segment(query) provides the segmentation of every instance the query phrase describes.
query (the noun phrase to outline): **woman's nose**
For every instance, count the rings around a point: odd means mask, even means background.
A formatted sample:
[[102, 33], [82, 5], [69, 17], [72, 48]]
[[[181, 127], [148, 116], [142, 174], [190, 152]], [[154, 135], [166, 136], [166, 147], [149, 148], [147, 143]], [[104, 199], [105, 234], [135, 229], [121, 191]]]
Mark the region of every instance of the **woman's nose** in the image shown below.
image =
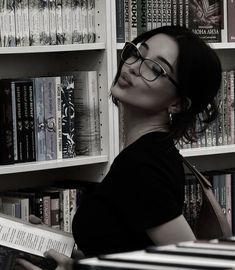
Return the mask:
[[139, 60], [134, 63], [130, 65], [129, 66], [129, 71], [132, 75], [133, 74], [137, 76], [140, 76], [140, 72], [139, 74], [140, 69], [140, 65], [142, 61], [141, 60], [140, 58]]

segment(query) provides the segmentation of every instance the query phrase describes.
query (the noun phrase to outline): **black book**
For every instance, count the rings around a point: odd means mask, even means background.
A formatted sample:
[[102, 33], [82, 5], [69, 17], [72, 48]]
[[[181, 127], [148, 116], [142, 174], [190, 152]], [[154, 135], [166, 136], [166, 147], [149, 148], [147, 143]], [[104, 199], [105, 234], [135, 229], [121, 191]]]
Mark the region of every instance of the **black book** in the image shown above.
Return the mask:
[[11, 83], [11, 81], [6, 79], [4, 80], [0, 80], [0, 163], [1, 165], [14, 163], [14, 152], [13, 131], [13, 127], [12, 106]]

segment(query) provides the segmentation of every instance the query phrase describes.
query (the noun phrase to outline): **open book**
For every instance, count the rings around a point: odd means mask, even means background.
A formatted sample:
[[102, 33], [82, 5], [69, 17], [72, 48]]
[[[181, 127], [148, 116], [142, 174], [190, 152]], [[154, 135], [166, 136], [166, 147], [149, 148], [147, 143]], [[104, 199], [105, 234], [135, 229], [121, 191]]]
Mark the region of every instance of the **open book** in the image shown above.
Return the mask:
[[37, 225], [31, 224], [20, 219], [12, 217], [2, 214], [0, 214], [0, 269], [9, 270], [15, 269], [16, 259], [19, 258], [24, 258], [29, 261], [45, 270], [54, 270], [56, 267], [56, 263], [52, 260], [46, 259], [43, 255], [47, 250], [52, 249], [56, 250], [58, 252], [70, 257], [72, 253], [74, 245], [74, 241], [72, 235], [64, 232], [57, 229], [53, 229], [44, 225]]

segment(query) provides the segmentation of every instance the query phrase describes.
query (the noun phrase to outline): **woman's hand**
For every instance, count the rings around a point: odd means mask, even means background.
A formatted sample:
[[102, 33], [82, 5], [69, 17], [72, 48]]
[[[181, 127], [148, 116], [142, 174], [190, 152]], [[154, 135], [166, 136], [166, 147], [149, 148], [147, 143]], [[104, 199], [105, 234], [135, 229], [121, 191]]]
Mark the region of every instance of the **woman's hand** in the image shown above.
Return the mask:
[[[45, 257], [48, 258], [55, 260], [57, 264], [57, 266], [55, 270], [72, 270], [73, 268], [73, 259], [70, 258], [62, 254], [55, 251], [56, 250], [51, 249], [45, 253]], [[21, 268], [19, 269], [26, 270], [42, 270], [42, 269], [23, 259], [17, 259], [17, 263]]]

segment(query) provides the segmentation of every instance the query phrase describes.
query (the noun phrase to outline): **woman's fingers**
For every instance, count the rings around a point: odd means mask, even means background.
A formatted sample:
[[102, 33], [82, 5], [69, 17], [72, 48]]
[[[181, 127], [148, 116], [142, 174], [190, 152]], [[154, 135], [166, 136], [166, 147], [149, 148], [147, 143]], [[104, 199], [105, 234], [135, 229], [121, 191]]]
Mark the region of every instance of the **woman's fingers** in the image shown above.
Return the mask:
[[23, 267], [23, 269], [28, 270], [42, 270], [42, 269], [25, 260], [23, 259], [17, 259], [17, 264]]
[[48, 250], [44, 255], [46, 258], [50, 258], [56, 261], [58, 265], [62, 266], [65, 265], [70, 269], [69, 266], [72, 266], [73, 262], [73, 259], [70, 258], [52, 249]]

